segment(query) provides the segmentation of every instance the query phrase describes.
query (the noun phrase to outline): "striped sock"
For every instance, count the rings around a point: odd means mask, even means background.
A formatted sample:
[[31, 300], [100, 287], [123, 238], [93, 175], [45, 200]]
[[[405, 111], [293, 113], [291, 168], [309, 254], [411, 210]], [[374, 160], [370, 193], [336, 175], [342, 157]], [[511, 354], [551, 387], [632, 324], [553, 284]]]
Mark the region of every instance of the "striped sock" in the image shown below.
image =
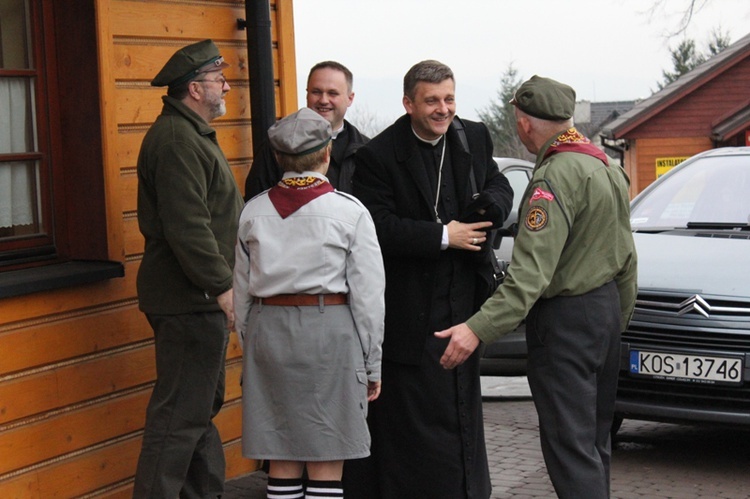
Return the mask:
[[267, 499], [304, 499], [302, 479], [300, 478], [285, 479], [268, 477], [267, 490]]
[[305, 499], [343, 499], [343, 489], [341, 481], [324, 481], [308, 480], [305, 492]]

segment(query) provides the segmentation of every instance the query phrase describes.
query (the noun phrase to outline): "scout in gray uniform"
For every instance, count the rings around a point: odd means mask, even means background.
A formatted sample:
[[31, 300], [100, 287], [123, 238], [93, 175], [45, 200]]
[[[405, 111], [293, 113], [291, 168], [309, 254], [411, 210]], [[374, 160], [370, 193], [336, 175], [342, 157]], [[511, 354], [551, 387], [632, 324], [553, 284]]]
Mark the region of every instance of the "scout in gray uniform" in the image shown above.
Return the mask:
[[238, 236], [234, 284], [237, 330], [243, 340], [243, 452], [246, 457], [269, 460], [268, 497], [285, 490], [285, 497], [301, 497], [303, 467], [308, 467], [307, 497], [343, 497], [341, 481], [343, 461], [370, 455], [370, 437], [366, 423], [368, 404], [380, 394], [381, 356], [384, 322], [384, 269], [374, 225], [368, 211], [353, 196], [334, 190], [325, 175], [331, 156], [331, 124], [311, 109], [304, 108], [271, 126], [268, 138], [285, 173], [280, 183], [250, 200], [242, 211]]
[[528, 378], [539, 417], [542, 448], [549, 474], [559, 498], [609, 498], [609, 475], [611, 451], [610, 430], [614, 413], [621, 331], [625, 330], [633, 311], [636, 293], [636, 255], [629, 220], [628, 180], [622, 168], [611, 161], [572, 126], [576, 95], [571, 87], [536, 75], [520, 86], [513, 100], [519, 136], [528, 150], [537, 155], [534, 173], [519, 208], [519, 226], [507, 278], [490, 299], [466, 322], [436, 335], [452, 338], [441, 361], [447, 369], [460, 364], [481, 341], [490, 342], [511, 331], [526, 317], [528, 351]]
[[152, 86], [169, 86], [162, 111], [144, 138], [138, 161], [138, 222], [145, 239], [145, 250], [137, 278], [139, 304], [154, 330], [157, 380], [148, 406], [142, 446], [135, 478], [134, 497], [183, 498], [217, 497], [223, 493], [225, 466], [221, 437], [211, 419], [220, 411], [224, 398], [225, 355], [229, 329], [233, 327], [232, 270], [238, 217], [242, 207], [242, 199], [228, 163], [218, 144], [215, 130], [207, 124], [225, 113], [224, 96], [230, 88], [221, 72], [227, 65], [210, 39], [182, 48], [172, 56], [152, 82]]

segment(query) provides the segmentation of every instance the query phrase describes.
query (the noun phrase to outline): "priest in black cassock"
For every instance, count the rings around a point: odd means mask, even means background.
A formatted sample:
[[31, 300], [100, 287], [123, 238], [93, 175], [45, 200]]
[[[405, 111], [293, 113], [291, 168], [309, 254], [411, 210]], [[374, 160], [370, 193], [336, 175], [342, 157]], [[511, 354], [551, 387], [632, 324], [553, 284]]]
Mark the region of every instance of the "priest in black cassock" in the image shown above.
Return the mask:
[[438, 363], [449, 341], [433, 334], [470, 317], [494, 290], [491, 244], [487, 230], [501, 226], [511, 209], [513, 192], [506, 178], [500, 173], [492, 157], [492, 141], [485, 125], [456, 118], [455, 81], [451, 69], [436, 61], [423, 61], [413, 66], [405, 75], [403, 103], [407, 113], [358, 151], [355, 157], [354, 193], [372, 213], [383, 255], [386, 275], [386, 314], [381, 397], [370, 404], [368, 421], [372, 437], [372, 455], [366, 459], [346, 462], [344, 473], [345, 496], [359, 498], [487, 499], [491, 491], [484, 437], [479, 370], [479, 350], [463, 365], [447, 371]]

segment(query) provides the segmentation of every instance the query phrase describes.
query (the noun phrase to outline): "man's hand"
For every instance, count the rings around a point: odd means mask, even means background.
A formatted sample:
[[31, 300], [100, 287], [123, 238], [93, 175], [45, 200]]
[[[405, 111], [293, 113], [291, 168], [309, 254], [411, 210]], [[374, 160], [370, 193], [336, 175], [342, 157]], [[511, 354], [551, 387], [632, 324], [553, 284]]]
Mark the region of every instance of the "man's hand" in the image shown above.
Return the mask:
[[367, 393], [368, 397], [367, 398], [368, 402], [371, 402], [377, 399], [380, 393], [381, 389], [381, 381], [369, 381], [368, 384]]
[[434, 333], [437, 338], [450, 338], [449, 344], [440, 360], [441, 365], [446, 369], [452, 369], [465, 362], [474, 351], [480, 345], [480, 340], [470, 328], [464, 322], [446, 330]]
[[217, 296], [217, 301], [222, 310], [226, 314], [227, 320], [227, 327], [230, 331], [234, 330], [234, 324], [235, 320], [233, 302], [233, 290], [229, 288], [229, 290]]
[[480, 251], [482, 245], [486, 240], [486, 231], [481, 229], [492, 227], [492, 222], [486, 221], [471, 223], [464, 223], [453, 220], [447, 224], [449, 244], [450, 248], [474, 251]]

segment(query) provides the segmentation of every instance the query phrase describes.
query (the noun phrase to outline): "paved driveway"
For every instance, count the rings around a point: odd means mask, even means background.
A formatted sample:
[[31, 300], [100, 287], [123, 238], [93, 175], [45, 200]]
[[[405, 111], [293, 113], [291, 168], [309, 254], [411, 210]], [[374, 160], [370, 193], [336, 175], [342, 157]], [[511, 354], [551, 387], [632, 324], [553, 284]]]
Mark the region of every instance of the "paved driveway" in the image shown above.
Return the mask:
[[[618, 436], [613, 455], [611, 492], [613, 499], [629, 499], [640, 498], [657, 499], [676, 498], [747, 499], [750, 494], [750, 431], [726, 428], [705, 428], [625, 420]], [[538, 439], [538, 422], [525, 378], [483, 378], [485, 427], [487, 448], [493, 487], [492, 499], [518, 498], [554, 498], [555, 494], [546, 472]], [[260, 472], [227, 483], [227, 499], [264, 499], [265, 476]]]

